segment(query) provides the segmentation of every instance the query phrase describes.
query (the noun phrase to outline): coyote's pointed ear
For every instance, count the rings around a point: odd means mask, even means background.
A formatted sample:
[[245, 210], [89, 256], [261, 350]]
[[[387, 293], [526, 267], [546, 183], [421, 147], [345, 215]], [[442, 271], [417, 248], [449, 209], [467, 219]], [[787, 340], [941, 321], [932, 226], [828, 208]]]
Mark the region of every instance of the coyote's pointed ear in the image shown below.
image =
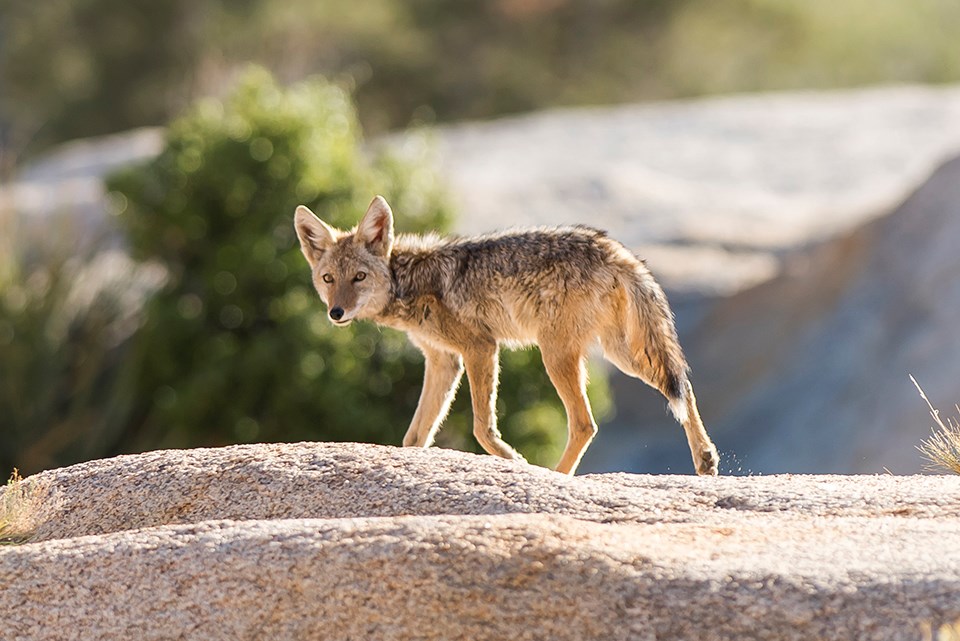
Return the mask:
[[295, 228], [301, 245], [301, 249], [311, 267], [315, 266], [322, 256], [335, 242], [336, 231], [314, 215], [312, 211], [304, 205], [299, 205], [295, 213]]
[[383, 196], [376, 196], [369, 206], [367, 211], [358, 226], [356, 233], [356, 240], [364, 244], [377, 256], [388, 257], [391, 251], [394, 237], [393, 228], [393, 216], [390, 208]]

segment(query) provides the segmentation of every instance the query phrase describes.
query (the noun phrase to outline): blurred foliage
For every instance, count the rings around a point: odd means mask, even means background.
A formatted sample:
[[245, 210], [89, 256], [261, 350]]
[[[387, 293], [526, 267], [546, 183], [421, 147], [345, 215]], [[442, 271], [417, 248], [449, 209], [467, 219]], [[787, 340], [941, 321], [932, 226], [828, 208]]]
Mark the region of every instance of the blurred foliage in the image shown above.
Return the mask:
[[249, 61], [260, 62], [287, 83], [319, 72], [354, 84], [361, 120], [368, 131], [378, 132], [422, 121], [480, 118], [554, 105], [593, 104], [739, 91], [847, 86], [883, 82], [943, 82], [960, 80], [960, 3], [951, 0], [646, 0], [292, 0], [286, 2], [206, 0], [46, 0], [40, 2], [0, 1], [0, 130], [7, 128], [8, 145], [37, 148], [67, 138], [122, 130], [140, 124], [162, 124], [195, 96], [223, 93], [237, 69]]
[[144, 124], [161, 124], [186, 104], [197, 71], [196, 62], [205, 49], [201, 18], [207, 13], [209, 1], [171, 0], [156, 3], [139, 0], [45, 0], [41, 2], [2, 0], [0, 6], [0, 121], [6, 120], [8, 144], [17, 147], [37, 147], [72, 138], [116, 132]]
[[[164, 151], [148, 165], [127, 170], [109, 179], [108, 186], [135, 259], [159, 262], [168, 272], [167, 284], [146, 303], [145, 322], [133, 337], [122, 378], [131, 385], [135, 406], [118, 446], [123, 450], [210, 445], [249, 441], [344, 440], [399, 444], [416, 407], [422, 380], [422, 358], [402, 334], [367, 323], [354, 324], [349, 330], [333, 328], [313, 287], [292, 226], [292, 211], [304, 202], [328, 222], [345, 229], [354, 226], [374, 193], [382, 193], [394, 207], [399, 232], [446, 228], [451, 218], [424, 147], [400, 157], [380, 154], [369, 158], [360, 151], [360, 131], [348, 93], [319, 79], [281, 90], [261, 68], [249, 71], [226, 101], [205, 100], [171, 125]], [[504, 355], [502, 400], [509, 416], [503, 422], [505, 437], [533, 461], [553, 465], [566, 435], [563, 411], [534, 351]], [[453, 416], [439, 443], [475, 446], [469, 428], [469, 403]], [[600, 413], [610, 404], [603, 381], [592, 390]]]
[[16, 465], [28, 473], [61, 464], [100, 456], [109, 451], [130, 409], [130, 391], [122, 376], [120, 364], [125, 353], [124, 345], [140, 321], [141, 300], [162, 282], [162, 272], [148, 265], [138, 266], [119, 251], [107, 251], [86, 260], [61, 246], [45, 255], [26, 255], [17, 233], [4, 225], [0, 254], [0, 430], [0, 469], [5, 475]]

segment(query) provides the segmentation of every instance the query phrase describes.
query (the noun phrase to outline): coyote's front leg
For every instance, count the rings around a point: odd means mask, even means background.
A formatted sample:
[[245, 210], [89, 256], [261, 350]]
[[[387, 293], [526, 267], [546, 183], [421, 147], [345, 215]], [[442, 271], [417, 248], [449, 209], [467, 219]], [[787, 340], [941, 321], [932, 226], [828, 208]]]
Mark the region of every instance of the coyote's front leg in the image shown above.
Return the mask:
[[459, 355], [421, 346], [425, 359], [424, 383], [417, 409], [403, 441], [403, 446], [427, 447], [431, 445], [440, 426], [447, 414], [454, 398], [463, 372], [463, 363]]

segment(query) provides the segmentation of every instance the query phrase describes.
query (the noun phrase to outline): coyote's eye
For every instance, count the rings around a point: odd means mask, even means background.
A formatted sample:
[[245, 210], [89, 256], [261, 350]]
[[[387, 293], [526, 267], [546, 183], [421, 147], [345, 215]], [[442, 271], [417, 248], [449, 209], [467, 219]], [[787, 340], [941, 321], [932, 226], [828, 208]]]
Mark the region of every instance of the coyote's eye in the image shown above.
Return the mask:
[[330, 283], [334, 282], [334, 280], [332, 276], [328, 273], [322, 276], [322, 280], [326, 283]]
[[356, 274], [356, 275], [354, 279], [355, 282], [363, 281], [366, 277], [366, 273], [362, 271], [361, 271]]

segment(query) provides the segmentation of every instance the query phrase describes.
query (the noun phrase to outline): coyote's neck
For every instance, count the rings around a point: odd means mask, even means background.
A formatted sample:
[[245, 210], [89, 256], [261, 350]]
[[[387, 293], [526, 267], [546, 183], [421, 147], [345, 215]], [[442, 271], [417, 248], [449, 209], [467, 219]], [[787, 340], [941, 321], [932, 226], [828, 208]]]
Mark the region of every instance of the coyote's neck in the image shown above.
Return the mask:
[[440, 300], [437, 269], [430, 255], [422, 252], [412, 252], [398, 251], [390, 258], [391, 286], [390, 293], [384, 306], [374, 317], [375, 321], [384, 325], [407, 329], [411, 322], [419, 323], [425, 320], [425, 307]]

